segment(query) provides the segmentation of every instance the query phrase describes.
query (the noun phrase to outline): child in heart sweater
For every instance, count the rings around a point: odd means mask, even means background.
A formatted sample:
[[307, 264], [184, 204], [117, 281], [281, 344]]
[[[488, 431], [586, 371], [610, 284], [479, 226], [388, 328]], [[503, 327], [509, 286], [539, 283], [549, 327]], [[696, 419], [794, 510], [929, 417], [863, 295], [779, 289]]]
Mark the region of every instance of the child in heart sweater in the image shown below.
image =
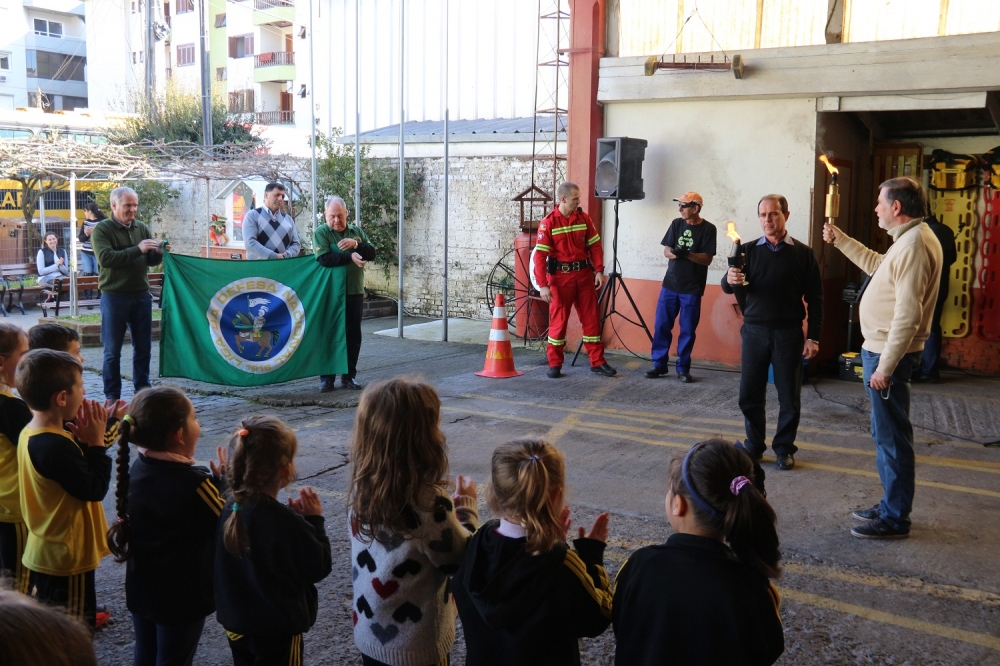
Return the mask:
[[455, 494], [448, 496], [446, 439], [440, 428], [440, 400], [435, 390], [427, 384], [402, 377], [370, 385], [361, 396], [351, 445], [352, 473], [348, 503], [352, 550], [353, 606], [354, 639], [366, 666], [427, 666], [445, 661], [454, 642], [456, 610], [448, 587], [448, 579], [456, 570], [478, 521], [475, 483], [459, 475]]

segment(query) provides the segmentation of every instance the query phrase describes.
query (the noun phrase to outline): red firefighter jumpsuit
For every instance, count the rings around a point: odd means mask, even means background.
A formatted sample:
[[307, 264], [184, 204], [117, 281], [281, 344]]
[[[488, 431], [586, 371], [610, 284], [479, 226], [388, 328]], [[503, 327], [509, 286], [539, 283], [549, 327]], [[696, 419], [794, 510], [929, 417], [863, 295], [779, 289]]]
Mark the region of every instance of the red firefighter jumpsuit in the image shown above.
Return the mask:
[[[579, 208], [566, 218], [557, 207], [539, 224], [533, 274], [538, 285], [549, 287], [551, 291], [550, 316], [548, 336], [547, 357], [549, 367], [561, 367], [564, 359], [566, 328], [571, 306], [575, 305], [583, 330], [583, 340], [593, 368], [606, 364], [600, 328], [595, 283], [595, 271], [603, 273], [603, 249], [598, 231], [589, 216]], [[553, 274], [547, 273], [547, 260], [549, 256], [564, 264]]]

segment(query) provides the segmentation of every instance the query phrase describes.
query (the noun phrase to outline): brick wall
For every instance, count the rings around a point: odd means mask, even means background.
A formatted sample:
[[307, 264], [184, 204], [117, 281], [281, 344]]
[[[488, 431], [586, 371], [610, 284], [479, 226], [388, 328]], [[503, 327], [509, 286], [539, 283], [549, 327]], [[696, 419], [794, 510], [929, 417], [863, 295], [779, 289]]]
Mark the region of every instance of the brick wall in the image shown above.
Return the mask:
[[[956, 368], [989, 374], [1000, 374], [1000, 342], [986, 341], [978, 338], [974, 333], [962, 338], [943, 338], [941, 357], [942, 361], [946, 366]], [[971, 321], [975, 321], [979, 298], [979, 289], [973, 288], [973, 301]]]

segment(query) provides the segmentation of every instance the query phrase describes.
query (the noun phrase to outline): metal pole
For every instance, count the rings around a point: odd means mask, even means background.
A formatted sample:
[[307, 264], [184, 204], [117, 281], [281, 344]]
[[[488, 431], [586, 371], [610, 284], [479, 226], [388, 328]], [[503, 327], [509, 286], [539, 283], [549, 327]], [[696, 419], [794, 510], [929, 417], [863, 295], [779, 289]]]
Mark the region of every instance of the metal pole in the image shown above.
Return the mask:
[[201, 59], [201, 81], [203, 136], [203, 145], [210, 146], [214, 145], [212, 119], [212, 110], [209, 50], [207, 35], [206, 16], [208, 9], [208, 0], [202, 0], [199, 12]]
[[355, 159], [354, 217], [356, 224], [361, 225], [361, 208], [360, 191], [361, 169], [360, 138], [360, 119], [361, 115], [360, 104], [360, 51], [359, 47], [360, 39], [360, 0], [355, 0], [356, 18], [355, 45]]
[[449, 62], [449, 0], [445, 0], [445, 18], [444, 41], [445, 45], [444, 70], [444, 121], [443, 125], [444, 139], [444, 187], [443, 256], [442, 325], [442, 340], [448, 342], [448, 253], [449, 235], [448, 231], [449, 177], [449, 134], [448, 130], [449, 112], [448, 86]]
[[40, 226], [40, 232], [43, 243], [44, 243], [44, 239], [47, 234], [46, 225], [45, 194], [39, 195], [38, 203], [38, 207]]
[[399, 64], [400, 98], [399, 153], [398, 215], [398, 236], [397, 240], [398, 260], [398, 338], [404, 338], [403, 321], [404, 285], [404, 188], [405, 177], [404, 158], [405, 87], [405, 75], [404, 71], [405, 63], [404, 49], [405, 13], [405, 0], [400, 0], [399, 22], [400, 36]]
[[314, 25], [313, 0], [309, 0], [309, 11], [310, 15], [309, 32], [310, 67], [310, 92], [309, 97], [311, 110], [311, 212], [310, 235], [314, 234], [317, 221], [317, 183], [316, 132], [316, 111], [315, 76]]
[[69, 270], [70, 278], [70, 311], [73, 316], [78, 315], [78, 304], [76, 284], [77, 244], [77, 233], [76, 226], [77, 222], [76, 207], [76, 173], [71, 171], [69, 181], [69, 190], [70, 200], [69, 204], [70, 218], [70, 250], [68, 258], [70, 262]]
[[153, 108], [154, 100], [155, 74], [154, 61], [154, 52], [155, 42], [153, 26], [154, 16], [153, 8], [154, 4], [154, 0], [145, 0], [146, 8], [145, 17], [146, 21], [145, 54], [145, 78], [147, 113], [151, 113]]

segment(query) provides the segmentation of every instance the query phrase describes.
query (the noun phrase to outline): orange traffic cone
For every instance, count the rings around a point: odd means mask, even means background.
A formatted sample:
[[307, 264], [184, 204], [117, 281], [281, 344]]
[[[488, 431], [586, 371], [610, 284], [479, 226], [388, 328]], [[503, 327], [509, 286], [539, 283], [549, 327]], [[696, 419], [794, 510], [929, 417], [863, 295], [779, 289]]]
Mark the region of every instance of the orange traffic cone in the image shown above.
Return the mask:
[[504, 298], [503, 294], [496, 295], [493, 319], [483, 372], [474, 373], [479, 376], [494, 378], [505, 378], [519, 376], [525, 374], [515, 370]]

